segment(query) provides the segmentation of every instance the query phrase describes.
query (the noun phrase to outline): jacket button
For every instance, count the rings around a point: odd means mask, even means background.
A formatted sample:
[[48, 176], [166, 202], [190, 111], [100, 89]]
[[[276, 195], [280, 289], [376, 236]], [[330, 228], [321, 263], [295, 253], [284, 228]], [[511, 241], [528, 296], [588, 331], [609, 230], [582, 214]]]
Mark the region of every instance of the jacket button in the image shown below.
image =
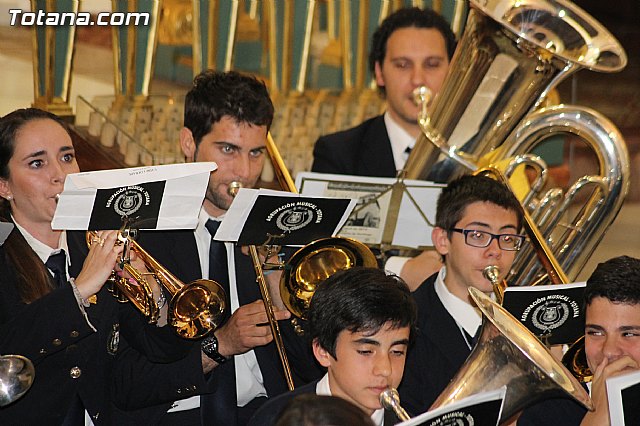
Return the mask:
[[82, 373], [81, 369], [80, 368], [76, 366], [77, 367], [72, 367], [70, 370], [70, 377], [74, 379], [76, 379], [80, 377]]
[[55, 346], [59, 346], [63, 343], [62, 342], [60, 339], [56, 338], [57, 339], [53, 339], [52, 344]]
[[79, 335], [78, 331], [73, 331], [70, 333], [70, 337], [75, 338], [79, 336]]

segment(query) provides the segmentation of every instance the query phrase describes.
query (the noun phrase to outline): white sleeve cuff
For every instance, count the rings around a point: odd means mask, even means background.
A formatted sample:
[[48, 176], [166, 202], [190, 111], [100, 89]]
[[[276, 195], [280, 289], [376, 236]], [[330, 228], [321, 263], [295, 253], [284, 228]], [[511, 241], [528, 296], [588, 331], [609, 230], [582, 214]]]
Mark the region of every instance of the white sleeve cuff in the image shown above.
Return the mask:
[[411, 259], [410, 257], [393, 256], [388, 258], [384, 266], [384, 269], [393, 273], [400, 277], [401, 271], [407, 261]]

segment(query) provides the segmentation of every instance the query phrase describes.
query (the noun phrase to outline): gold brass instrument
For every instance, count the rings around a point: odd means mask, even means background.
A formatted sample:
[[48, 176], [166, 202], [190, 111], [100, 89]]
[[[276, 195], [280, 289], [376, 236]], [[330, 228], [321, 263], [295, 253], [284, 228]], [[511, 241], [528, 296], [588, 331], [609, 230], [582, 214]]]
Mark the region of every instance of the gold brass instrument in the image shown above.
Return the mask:
[[478, 393], [499, 389], [506, 385], [506, 393], [500, 423], [515, 419], [518, 413], [528, 406], [545, 399], [557, 397], [570, 397], [588, 409], [593, 410], [593, 404], [587, 393], [576, 379], [548, 350], [529, 330], [497, 303], [477, 289], [470, 287], [469, 294], [483, 315], [483, 324], [479, 339], [466, 361], [447, 387], [439, 396], [430, 409], [439, 408]]
[[367, 246], [360, 242], [352, 239], [341, 237], [331, 237], [317, 240], [299, 249], [289, 260], [285, 266], [280, 282], [280, 291], [283, 302], [290, 312], [299, 318], [305, 319], [312, 298], [318, 285], [328, 277], [341, 270], [349, 269], [354, 266], [377, 267], [377, 261], [375, 256]]
[[400, 398], [398, 393], [396, 389], [392, 388], [388, 388], [379, 395], [379, 399], [381, 404], [384, 409], [388, 410], [392, 410], [401, 421], [405, 421], [410, 420], [410, 417], [400, 404]]
[[[480, 161], [491, 153], [493, 162], [515, 156], [504, 173], [508, 178], [516, 167], [525, 164], [541, 174], [523, 200], [525, 214], [530, 216], [540, 227], [540, 239], [535, 248], [525, 247], [518, 254], [508, 280], [513, 285], [527, 285], [543, 273], [535, 258], [555, 260], [557, 272], [564, 270], [567, 281], [574, 280], [618, 213], [629, 186], [629, 156], [621, 135], [612, 123], [592, 110], [574, 106], [560, 106], [534, 111], [548, 92], [569, 75], [581, 68], [604, 72], [617, 72], [626, 66], [627, 57], [619, 42], [597, 21], [573, 3], [565, 0], [471, 0], [468, 19], [441, 90], [429, 105], [430, 94], [425, 91], [416, 94], [423, 107], [418, 120], [422, 131], [408, 159], [404, 172], [406, 179], [426, 179], [445, 182], [480, 168]], [[581, 138], [597, 154], [601, 175], [582, 177], [565, 195], [559, 188], [540, 194], [546, 180], [546, 166], [542, 160], [528, 153], [537, 144], [555, 134], [572, 134]], [[566, 214], [578, 191], [585, 189], [593, 191], [585, 205], [571, 221]], [[538, 250], [550, 244], [548, 256]]]
[[35, 377], [35, 370], [31, 361], [25, 357], [18, 355], [5, 355], [0, 357], [0, 407], [6, 406], [24, 395], [30, 388]]
[[[125, 246], [120, 264], [121, 268], [132, 277], [133, 282], [124, 277], [119, 277], [113, 272], [110, 280], [112, 284], [148, 318], [151, 324], [157, 322], [159, 309], [146, 276], [150, 276], [169, 293], [170, 297], [168, 307], [168, 323], [180, 337], [188, 339], [198, 339], [205, 336], [216, 328], [222, 318], [226, 306], [224, 290], [216, 281], [200, 279], [185, 284], [159, 263], [135, 241], [133, 229], [125, 227], [120, 231], [119, 239]], [[142, 260], [149, 271], [141, 272], [130, 263], [130, 251], [134, 252], [138, 259]], [[94, 231], [88, 231], [86, 238], [89, 246], [100, 239]]]
[[[284, 304], [292, 314], [299, 318], [304, 319], [317, 284], [335, 272], [355, 266], [363, 266], [376, 267], [377, 263], [375, 256], [364, 244], [351, 239], [339, 237], [332, 237], [315, 241], [297, 251], [286, 265], [263, 263], [258, 254], [258, 247], [249, 245], [249, 250], [256, 273], [257, 281], [260, 288], [270, 326], [281, 362], [289, 389], [293, 391], [294, 385], [286, 353], [277, 321], [273, 309], [273, 304], [264, 275], [264, 269], [284, 269], [280, 282], [280, 294]], [[267, 152], [273, 166], [274, 172], [282, 189], [297, 194], [297, 189], [281, 156], [270, 134], [268, 134], [266, 144]], [[242, 185], [238, 182], [232, 182], [229, 186], [229, 194], [234, 196]], [[270, 253], [272, 247], [267, 247], [267, 252]]]
[[580, 382], [587, 383], [593, 379], [593, 374], [588, 365], [585, 349], [585, 336], [583, 335], [572, 344], [562, 358], [562, 363]]

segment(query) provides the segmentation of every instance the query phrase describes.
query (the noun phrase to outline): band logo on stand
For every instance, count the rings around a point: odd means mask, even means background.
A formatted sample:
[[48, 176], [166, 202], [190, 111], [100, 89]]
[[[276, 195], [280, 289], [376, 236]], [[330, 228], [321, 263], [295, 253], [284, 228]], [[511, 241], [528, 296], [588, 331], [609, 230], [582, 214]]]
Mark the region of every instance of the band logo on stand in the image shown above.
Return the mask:
[[156, 228], [165, 187], [166, 181], [158, 181], [123, 187], [104, 189], [98, 189], [95, 198], [89, 224], [89, 229], [120, 229], [123, 217], [139, 217], [144, 218], [144, 224], [136, 223], [137, 227]]
[[262, 242], [265, 235], [278, 236], [278, 243], [284, 245], [300, 245], [327, 236], [327, 230], [333, 230], [342, 217], [351, 200], [347, 199], [301, 199], [300, 197], [268, 196], [258, 195], [254, 205], [248, 216], [238, 240], [240, 245], [254, 244], [258, 241]]

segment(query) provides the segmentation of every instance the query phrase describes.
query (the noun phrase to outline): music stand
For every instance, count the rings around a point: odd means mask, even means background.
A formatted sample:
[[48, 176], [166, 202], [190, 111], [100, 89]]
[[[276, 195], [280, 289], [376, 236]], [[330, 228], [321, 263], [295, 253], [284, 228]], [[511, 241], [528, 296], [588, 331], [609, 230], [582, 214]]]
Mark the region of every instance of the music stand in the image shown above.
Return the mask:
[[[340, 230], [339, 235], [356, 239], [372, 247], [378, 248], [383, 252], [390, 249], [414, 249], [421, 250], [432, 247], [431, 233], [435, 220], [436, 203], [443, 185], [425, 181], [404, 180], [402, 176], [395, 178], [366, 177], [305, 172], [298, 174], [296, 183], [302, 194], [308, 195], [343, 196], [358, 199], [359, 203], [353, 211], [345, 225]], [[372, 210], [372, 206], [376, 207], [376, 214], [373, 221], [362, 213]]]
[[201, 208], [211, 171], [217, 168], [216, 163], [204, 162], [198, 163], [178, 164], [77, 173], [67, 175], [63, 191], [59, 197], [52, 224], [52, 229], [81, 230], [93, 230], [120, 229], [125, 221], [132, 227], [138, 229], [193, 229], [197, 225], [199, 212]]
[[571, 344], [584, 334], [584, 319], [583, 298], [586, 282], [577, 282], [579, 283], [533, 286], [512, 286], [505, 289], [503, 302], [502, 306], [521, 322], [547, 346], [559, 344]]
[[260, 190], [243, 188], [239, 191], [214, 237], [215, 240], [236, 242], [241, 245], [278, 245], [301, 246], [318, 239], [333, 236], [346, 220], [357, 201], [347, 198], [305, 196], [289, 192], [260, 189]]

